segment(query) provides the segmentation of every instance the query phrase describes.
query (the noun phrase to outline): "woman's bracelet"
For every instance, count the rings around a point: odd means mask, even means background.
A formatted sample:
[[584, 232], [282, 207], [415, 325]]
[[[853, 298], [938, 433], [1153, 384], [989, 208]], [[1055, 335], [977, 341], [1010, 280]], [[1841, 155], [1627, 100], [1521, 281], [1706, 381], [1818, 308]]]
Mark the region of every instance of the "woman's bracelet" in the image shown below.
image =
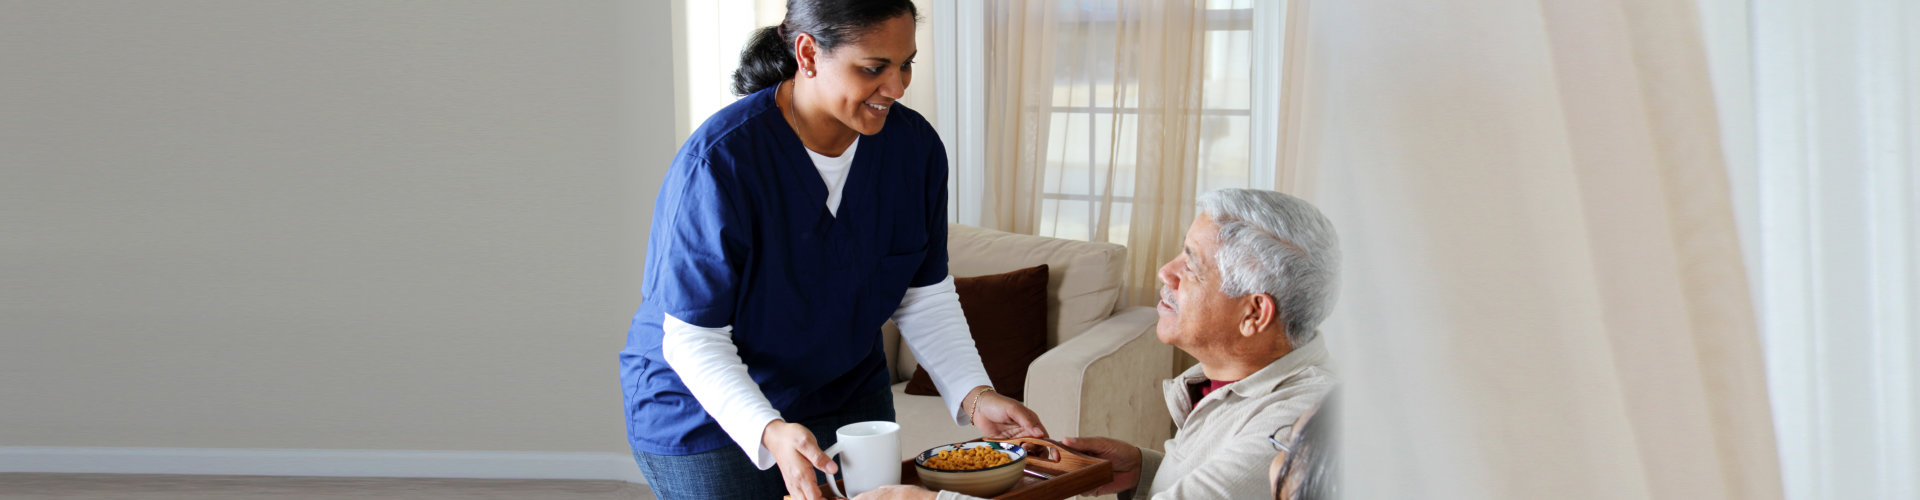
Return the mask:
[[991, 386], [986, 386], [985, 388], [975, 393], [973, 399], [971, 407], [968, 412], [968, 416], [970, 420], [972, 419], [977, 410], [980, 399], [986, 392], [995, 391]]

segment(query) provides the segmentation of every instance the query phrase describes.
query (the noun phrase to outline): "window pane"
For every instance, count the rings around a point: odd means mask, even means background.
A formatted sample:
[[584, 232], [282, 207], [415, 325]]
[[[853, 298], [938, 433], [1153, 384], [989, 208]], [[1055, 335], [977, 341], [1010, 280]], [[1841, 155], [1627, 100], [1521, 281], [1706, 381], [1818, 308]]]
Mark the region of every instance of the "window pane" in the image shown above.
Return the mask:
[[1058, 200], [1058, 208], [1053, 217], [1054, 225], [1052, 236], [1059, 238], [1081, 240], [1087, 240], [1091, 238], [1091, 203], [1083, 200]]
[[1116, 198], [1131, 198], [1134, 194], [1138, 153], [1138, 128], [1139, 120], [1136, 115], [1123, 115], [1121, 119], [1119, 138], [1122, 142], [1116, 152], [1117, 156], [1114, 177]]
[[1054, 119], [1063, 123], [1057, 139], [1049, 137], [1048, 150], [1049, 164], [1057, 173], [1058, 178], [1048, 192], [1085, 195], [1092, 193], [1091, 145], [1093, 140], [1089, 128], [1091, 115], [1084, 113], [1054, 113]]
[[1044, 145], [1046, 153], [1046, 161], [1047, 169], [1042, 176], [1044, 193], [1058, 193], [1061, 189], [1060, 182], [1062, 175], [1060, 166], [1065, 160], [1067, 130], [1072, 114], [1055, 112], [1050, 115], [1050, 127], [1048, 143]]
[[1132, 203], [1122, 203], [1118, 202], [1113, 204], [1107, 242], [1124, 245], [1128, 244], [1128, 239], [1130, 232], [1130, 226], [1133, 207]]
[[1092, 188], [1090, 193], [1104, 193], [1110, 180], [1109, 176], [1122, 167], [1114, 163], [1116, 141], [1122, 148], [1128, 148], [1137, 141], [1134, 136], [1115, 136], [1118, 131], [1114, 129], [1115, 115], [1109, 114], [1095, 114], [1093, 118], [1091, 139], [1089, 149], [1093, 159], [1092, 178]]
[[1052, 102], [1057, 106], [1085, 107], [1094, 105], [1094, 99], [1098, 96], [1111, 95], [1114, 73], [1115, 49], [1113, 42], [1116, 33], [1112, 23], [1078, 23], [1062, 23], [1056, 35], [1054, 62], [1054, 94]]
[[1050, 199], [1043, 199], [1041, 203], [1041, 217], [1037, 231], [1037, 235], [1052, 236], [1056, 236], [1057, 232], [1058, 206], [1058, 200]]
[[1113, 108], [1116, 101], [1124, 102], [1125, 96], [1118, 92], [1129, 91], [1132, 86], [1130, 82], [1124, 80], [1116, 81], [1117, 50], [1115, 43], [1117, 33], [1114, 23], [1100, 23], [1088, 30], [1088, 37], [1085, 41], [1095, 49], [1087, 51], [1081, 56], [1088, 59], [1083, 65], [1086, 72], [1085, 79], [1089, 86], [1089, 105], [1101, 108]]
[[1209, 31], [1206, 36], [1207, 49], [1203, 103], [1205, 107], [1211, 109], [1251, 109], [1251, 31], [1238, 30], [1234, 31]]
[[1248, 116], [1207, 116], [1202, 119], [1202, 139], [1200, 147], [1200, 161], [1199, 184], [1200, 192], [1229, 187], [1242, 188], [1251, 186], [1249, 159], [1251, 148], [1251, 122]]

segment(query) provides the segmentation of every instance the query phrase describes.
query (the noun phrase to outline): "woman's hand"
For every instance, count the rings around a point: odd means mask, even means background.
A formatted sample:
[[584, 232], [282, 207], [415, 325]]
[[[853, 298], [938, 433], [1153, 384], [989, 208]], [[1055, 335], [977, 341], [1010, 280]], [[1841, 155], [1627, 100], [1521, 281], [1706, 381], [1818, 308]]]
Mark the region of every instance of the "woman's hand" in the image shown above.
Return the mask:
[[937, 493], [917, 486], [892, 485], [883, 487], [855, 496], [853, 500], [932, 500], [937, 498]]
[[815, 437], [805, 426], [774, 419], [763, 430], [762, 443], [774, 457], [785, 483], [789, 497], [795, 500], [820, 500], [824, 498], [816, 482], [815, 467], [830, 474], [837, 472], [837, 466], [819, 447]]
[[[990, 390], [985, 386], [980, 386], [970, 393], [970, 400], [977, 400], [973, 404], [970, 417], [973, 425], [982, 431], [986, 438], [1003, 439], [1022, 437], [1047, 437], [1047, 432], [1035, 413], [1018, 401]], [[962, 405], [969, 404], [963, 400]]]
[[1118, 440], [1101, 437], [1062, 438], [1061, 444], [1072, 450], [1111, 462], [1113, 467], [1113, 481], [1092, 491], [1088, 495], [1103, 495], [1116, 493], [1137, 488], [1141, 473], [1139, 469], [1142, 459], [1140, 448]]

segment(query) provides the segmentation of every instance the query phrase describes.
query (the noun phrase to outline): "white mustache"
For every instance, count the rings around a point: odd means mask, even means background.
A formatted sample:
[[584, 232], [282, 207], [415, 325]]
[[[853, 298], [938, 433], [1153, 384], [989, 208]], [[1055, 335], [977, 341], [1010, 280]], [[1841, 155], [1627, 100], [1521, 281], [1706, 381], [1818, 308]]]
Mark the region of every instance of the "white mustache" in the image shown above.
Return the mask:
[[1168, 304], [1169, 308], [1178, 313], [1179, 307], [1177, 301], [1167, 288], [1164, 286], [1160, 288], [1159, 298], [1163, 302]]

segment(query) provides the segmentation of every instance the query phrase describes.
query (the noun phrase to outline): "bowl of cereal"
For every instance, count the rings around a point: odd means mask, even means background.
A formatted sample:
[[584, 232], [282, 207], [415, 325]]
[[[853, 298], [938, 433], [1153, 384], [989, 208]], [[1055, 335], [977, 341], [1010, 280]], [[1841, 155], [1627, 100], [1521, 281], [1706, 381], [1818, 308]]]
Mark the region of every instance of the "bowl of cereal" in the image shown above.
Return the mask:
[[935, 447], [917, 455], [914, 460], [916, 471], [923, 485], [934, 490], [947, 490], [978, 497], [990, 497], [1003, 493], [1013, 487], [1022, 477], [1027, 455], [1027, 451], [1018, 444], [992, 441], [972, 441]]

